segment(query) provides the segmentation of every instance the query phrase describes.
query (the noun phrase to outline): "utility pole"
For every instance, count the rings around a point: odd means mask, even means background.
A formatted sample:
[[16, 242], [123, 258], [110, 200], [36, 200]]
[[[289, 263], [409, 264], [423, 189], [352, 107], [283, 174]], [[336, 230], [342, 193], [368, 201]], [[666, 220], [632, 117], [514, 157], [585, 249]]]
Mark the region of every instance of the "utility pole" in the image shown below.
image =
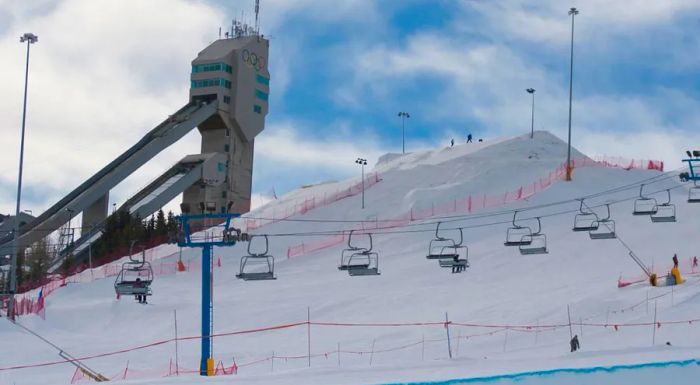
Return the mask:
[[575, 8], [571, 8], [568, 13], [571, 17], [572, 22], [571, 25], [571, 45], [570, 68], [570, 92], [569, 105], [568, 128], [568, 143], [567, 156], [566, 177], [566, 181], [571, 181], [572, 179], [571, 151], [571, 130], [572, 112], [573, 66], [574, 32], [574, 23], [575, 15], [579, 14], [579, 11]]
[[529, 93], [532, 94], [532, 104], [531, 123], [531, 134], [530, 138], [533, 139], [534, 137], [534, 116], [535, 96], [535, 91], [537, 91], [533, 88], [529, 88], [525, 90]]
[[407, 112], [399, 112], [398, 115], [402, 120], [402, 154], [405, 154], [405, 120], [406, 118], [410, 118], [410, 114]]
[[365, 185], [364, 170], [364, 166], [367, 165], [367, 160], [362, 158], [357, 158], [355, 162], [357, 164], [361, 165], [362, 171], [362, 209], [366, 208], [365, 207]]
[[10, 278], [10, 293], [8, 309], [8, 317], [13, 320], [15, 319], [14, 314], [14, 297], [17, 286], [17, 255], [20, 249], [19, 240], [19, 221], [23, 168], [24, 146], [25, 135], [26, 115], [28, 80], [30, 45], [38, 42], [38, 37], [32, 33], [25, 33], [20, 39], [20, 43], [27, 43], [25, 73], [25, 81], [22, 120], [21, 133], [19, 166], [16, 205], [16, 212], [14, 221], [13, 238], [13, 243], [11, 259]]

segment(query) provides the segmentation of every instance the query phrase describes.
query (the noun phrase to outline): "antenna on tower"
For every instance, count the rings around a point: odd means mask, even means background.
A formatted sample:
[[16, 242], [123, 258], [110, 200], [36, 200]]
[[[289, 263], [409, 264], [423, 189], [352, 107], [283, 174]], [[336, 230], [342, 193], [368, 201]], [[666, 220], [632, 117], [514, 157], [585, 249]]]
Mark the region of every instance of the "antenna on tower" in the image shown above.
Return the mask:
[[259, 0], [255, 0], [255, 34], [258, 35], [259, 35]]

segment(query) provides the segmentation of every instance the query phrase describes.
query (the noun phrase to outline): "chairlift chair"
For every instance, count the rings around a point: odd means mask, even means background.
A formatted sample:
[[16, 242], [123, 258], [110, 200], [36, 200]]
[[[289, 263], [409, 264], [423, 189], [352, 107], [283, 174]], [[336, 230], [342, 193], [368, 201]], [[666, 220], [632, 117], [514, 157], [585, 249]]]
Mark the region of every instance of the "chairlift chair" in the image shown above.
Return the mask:
[[616, 238], [615, 225], [615, 221], [611, 219], [610, 208], [609, 204], [606, 204], [607, 212], [607, 217], [596, 220], [596, 229], [589, 231], [590, 238], [595, 240], [600, 239], [612, 239]]
[[547, 242], [546, 235], [541, 233], [541, 221], [539, 217], [537, 217], [538, 228], [536, 232], [534, 232], [529, 235], [523, 235], [521, 245], [519, 246], [519, 250], [522, 255], [544, 254], [548, 253], [547, 246]]
[[[338, 270], [344, 271], [348, 269], [349, 260], [352, 255], [357, 252], [367, 251], [369, 249], [366, 247], [361, 247], [357, 246], [352, 243], [353, 235], [355, 230], [351, 230], [348, 237], [348, 247], [341, 252], [341, 259], [339, 267], [338, 265]], [[369, 247], [371, 250], [372, 244], [371, 237], [370, 238]], [[369, 234], [365, 234], [366, 235], [370, 235]]]
[[436, 226], [435, 236], [436, 237], [429, 242], [429, 247], [428, 254], [425, 259], [436, 259], [440, 260], [448, 258], [452, 259], [458, 257], [458, 255], [455, 255], [456, 249], [457, 244], [454, 239], [445, 237], [440, 235], [439, 230], [441, 223], [442, 222], [438, 222]]
[[671, 199], [670, 188], [667, 191], [667, 201], [657, 206], [656, 212], [650, 216], [652, 222], [656, 223], [661, 222], [676, 222], [676, 209], [675, 205], [671, 203]]
[[697, 182], [697, 180], [695, 180], [693, 185], [689, 190], [688, 203], [700, 203], [700, 187]]
[[352, 253], [348, 259], [346, 269], [348, 272], [349, 276], [357, 276], [380, 275], [380, 272], [378, 268], [379, 256], [377, 252], [373, 251], [372, 237], [370, 233], [368, 233], [370, 244], [369, 248]]
[[638, 197], [634, 203], [634, 208], [633, 215], [648, 215], [655, 214], [657, 210], [658, 204], [657, 199], [647, 197], [643, 195], [643, 191], [644, 183], [640, 187], [639, 199]]
[[150, 263], [145, 260], [145, 250], [143, 250], [141, 261], [134, 259], [130, 254], [129, 260], [122, 264], [121, 271], [117, 274], [114, 285], [115, 291], [118, 296], [125, 295], [138, 295], [147, 296], [152, 295], [151, 285], [153, 281], [154, 274]]
[[460, 234], [459, 242], [456, 242], [454, 246], [444, 246], [439, 254], [445, 257], [438, 260], [440, 268], [451, 268], [453, 273], [459, 273], [465, 270], [469, 267], [468, 256], [468, 247], [463, 244], [463, 229], [459, 228], [458, 230]]
[[247, 250], [248, 254], [241, 257], [240, 264], [240, 270], [236, 277], [245, 281], [254, 280], [275, 280], [274, 271], [274, 256], [268, 254], [269, 248], [269, 241], [267, 235], [263, 235], [265, 242], [265, 247], [263, 251], [255, 253], [250, 249], [254, 238], [259, 237], [259, 235], [251, 235], [249, 241]]
[[579, 213], [575, 215], [573, 230], [574, 232], [589, 231], [597, 229], [598, 223], [598, 215], [591, 211], [585, 211], [583, 207], [584, 203], [584, 199], [581, 199]]
[[506, 239], [504, 243], [505, 246], [518, 246], [527, 245], [532, 242], [532, 238], [524, 237], [532, 235], [532, 231], [530, 227], [516, 224], [516, 217], [518, 211], [515, 211], [513, 217], [512, 226], [507, 229]]

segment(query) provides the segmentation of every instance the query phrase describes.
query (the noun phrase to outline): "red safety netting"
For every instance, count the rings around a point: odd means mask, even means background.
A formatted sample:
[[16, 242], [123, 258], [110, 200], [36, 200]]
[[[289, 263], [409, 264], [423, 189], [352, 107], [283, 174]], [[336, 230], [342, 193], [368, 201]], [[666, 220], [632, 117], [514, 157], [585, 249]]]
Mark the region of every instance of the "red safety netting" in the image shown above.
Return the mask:
[[[359, 181], [346, 188], [338, 190], [333, 193], [324, 193], [323, 196], [314, 196], [299, 200], [292, 203], [281, 208], [277, 207], [272, 210], [272, 219], [256, 219], [244, 218], [245, 231], [250, 232], [263, 226], [278, 222], [294, 215], [303, 215], [316, 208], [322, 207], [341, 200], [361, 193], [363, 189], [363, 181]], [[364, 182], [364, 190], [370, 188], [382, 180], [377, 172], [366, 175]]]
[[[385, 229], [403, 226], [413, 221], [422, 220], [437, 216], [445, 216], [458, 213], [471, 213], [480, 210], [493, 208], [526, 199], [548, 188], [556, 181], [566, 177], [566, 163], [562, 163], [559, 167], [537, 180], [512, 190], [499, 194], [475, 194], [445, 202], [433, 203], [428, 207], [421, 209], [411, 208], [409, 212], [400, 215], [394, 218], [361, 222], [355, 230]], [[633, 169], [647, 169], [663, 171], [663, 162], [647, 160], [640, 161], [609, 157], [600, 157], [601, 160], [594, 160], [586, 157], [572, 160], [572, 167], [621, 167], [627, 170]], [[347, 239], [345, 233], [313, 242], [306, 242], [288, 247], [287, 256], [289, 258], [335, 246], [341, 244]]]

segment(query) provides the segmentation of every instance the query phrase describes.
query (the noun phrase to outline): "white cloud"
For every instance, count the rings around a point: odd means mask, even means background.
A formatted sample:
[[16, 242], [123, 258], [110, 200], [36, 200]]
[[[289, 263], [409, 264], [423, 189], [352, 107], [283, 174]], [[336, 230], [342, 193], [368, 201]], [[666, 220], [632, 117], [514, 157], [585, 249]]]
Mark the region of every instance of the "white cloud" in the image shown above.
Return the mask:
[[331, 125], [322, 128], [328, 132], [324, 135], [310, 136], [302, 133], [295, 127], [300, 123], [284, 122], [270, 125], [256, 140], [256, 160], [262, 158], [280, 165], [297, 169], [331, 169], [343, 174], [356, 170], [354, 160], [358, 157], [366, 158], [372, 165], [384, 152], [377, 140], [370, 135], [362, 135], [354, 136], [341, 134], [348, 129], [342, 124]]
[[[25, 57], [25, 47], [18, 43], [18, 36], [30, 30], [39, 36], [39, 42], [31, 47], [28, 111], [25, 162], [25, 186], [43, 186], [47, 190], [69, 191], [136, 142], [144, 134], [187, 101], [189, 63], [214, 35], [212, 23], [222, 16], [216, 8], [199, 2], [155, 0], [147, 2], [133, 0], [123, 1], [64, 0], [39, 13], [29, 2], [12, 2], [0, 6], [2, 13], [11, 14], [12, 22], [0, 39], [0, 54], [3, 58], [3, 70], [0, 74], [0, 101], [1, 143], [5, 144], [0, 169], [0, 182], [15, 184]], [[139, 186], [158, 175], [185, 154], [199, 152], [198, 138], [190, 136], [138, 172], [140, 176], [130, 187]], [[9, 211], [14, 195], [0, 197], [0, 211]], [[59, 197], [47, 196], [45, 202], [35, 202], [34, 212], [45, 208]], [[123, 201], [121, 187], [114, 198]]]
[[580, 12], [576, 19], [576, 30], [577, 40], [597, 39], [600, 43], [612, 35], [623, 35], [656, 25], [662, 25], [687, 12], [700, 10], [700, 3], [693, 0], [669, 0], [659, 1], [637, 0], [620, 1], [600, 0], [580, 0], [565, 2], [557, 0], [547, 0], [534, 2], [525, 0], [512, 0], [508, 1], [462, 1], [463, 10], [477, 12], [476, 25], [469, 24], [458, 26], [462, 30], [484, 29], [494, 32], [496, 39], [503, 38], [553, 44], [568, 44], [570, 37], [571, 20], [567, 13], [571, 7], [576, 7]]
[[[511, 47], [500, 43], [483, 42], [471, 43], [463, 36], [453, 36], [445, 31], [440, 32], [420, 32], [410, 37], [405, 44], [390, 48], [380, 43], [366, 50], [366, 55], [360, 55], [349, 67], [355, 68], [353, 86], [358, 90], [381, 79], [391, 79], [395, 93], [401, 82], [410, 82], [421, 79], [439, 79], [446, 85], [437, 95], [416, 106], [422, 119], [436, 123], [448, 119], [475, 119], [485, 128], [484, 136], [512, 135], [529, 131], [531, 100], [524, 90], [529, 87], [536, 88], [535, 128], [548, 130], [562, 138], [566, 138], [568, 121], [568, 82], [556, 83], [554, 79], [563, 79], [557, 73], [549, 73], [541, 62], [529, 61]], [[577, 95], [579, 87], [585, 87], [586, 74], [577, 73], [574, 85], [573, 126], [573, 144], [586, 153], [663, 160], [675, 168], [689, 138], [688, 129], [700, 123], [700, 102], [681, 90], [668, 89], [656, 84], [649, 84], [644, 94], [598, 94], [589, 89], [582, 95]]]

